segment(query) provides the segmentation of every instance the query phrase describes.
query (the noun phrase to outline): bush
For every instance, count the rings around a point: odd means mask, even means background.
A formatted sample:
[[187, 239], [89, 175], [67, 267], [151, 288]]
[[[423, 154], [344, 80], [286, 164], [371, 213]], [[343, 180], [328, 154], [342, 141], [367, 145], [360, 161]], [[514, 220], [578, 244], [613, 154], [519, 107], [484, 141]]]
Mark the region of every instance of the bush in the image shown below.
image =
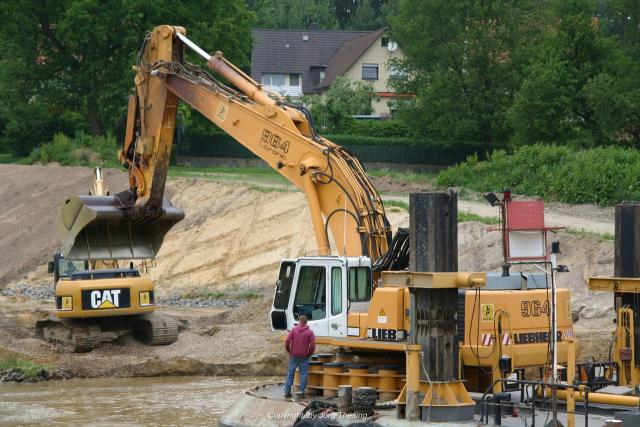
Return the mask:
[[541, 197], [546, 200], [577, 204], [592, 203], [603, 205], [611, 205], [626, 200], [640, 200], [640, 154], [637, 150], [614, 147], [599, 148], [576, 151], [567, 147], [539, 144], [520, 148], [511, 155], [502, 150], [495, 151], [489, 161], [479, 161], [476, 156], [469, 157], [467, 161], [444, 171], [438, 176], [437, 183], [440, 187], [461, 186], [478, 191], [494, 191], [508, 188], [515, 193]]
[[352, 119], [345, 122], [342, 130], [342, 134], [349, 135], [365, 136], [384, 137], [409, 137], [411, 134], [409, 127], [399, 120], [356, 120]]
[[78, 113], [66, 112], [60, 115], [54, 115], [38, 104], [34, 103], [25, 105], [15, 109], [11, 118], [7, 121], [3, 139], [3, 145], [14, 155], [18, 157], [23, 157], [27, 156], [36, 148], [52, 140], [56, 133], [74, 134], [77, 131], [82, 130], [83, 126], [82, 120]]
[[34, 149], [28, 157], [28, 163], [44, 163], [57, 162], [62, 165], [93, 166], [118, 167], [119, 163], [117, 160], [117, 152], [118, 146], [114, 137], [110, 135], [94, 137], [80, 132], [72, 139], [61, 133], [56, 134], [51, 142]]

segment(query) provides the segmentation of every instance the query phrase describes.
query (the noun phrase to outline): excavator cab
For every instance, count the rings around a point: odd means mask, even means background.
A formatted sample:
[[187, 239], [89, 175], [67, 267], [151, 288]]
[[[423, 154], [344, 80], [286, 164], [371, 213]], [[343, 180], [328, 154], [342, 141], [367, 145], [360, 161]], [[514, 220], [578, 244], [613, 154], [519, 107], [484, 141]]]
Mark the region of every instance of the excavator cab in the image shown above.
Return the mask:
[[76, 272], [89, 270], [89, 262], [86, 260], [68, 260], [60, 253], [55, 253], [52, 261], [49, 261], [48, 266], [48, 273], [53, 274], [54, 276], [54, 285], [62, 278], [72, 277], [70, 276]]
[[290, 260], [284, 260], [281, 264], [271, 312], [272, 330], [289, 330], [296, 325], [300, 316], [306, 315], [309, 326], [317, 336], [344, 337], [348, 335], [347, 313], [360, 309], [366, 311], [367, 305], [372, 295], [372, 281], [371, 260], [366, 257], [306, 257]]

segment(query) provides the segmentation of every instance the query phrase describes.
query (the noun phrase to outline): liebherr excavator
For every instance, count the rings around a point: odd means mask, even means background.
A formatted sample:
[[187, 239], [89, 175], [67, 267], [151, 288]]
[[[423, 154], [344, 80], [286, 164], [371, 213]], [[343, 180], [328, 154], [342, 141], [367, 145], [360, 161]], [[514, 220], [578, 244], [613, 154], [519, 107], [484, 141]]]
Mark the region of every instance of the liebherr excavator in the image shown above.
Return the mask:
[[[137, 57], [134, 95], [129, 99], [126, 135], [119, 157], [129, 170], [129, 190], [112, 197], [72, 197], [62, 206], [61, 213], [64, 235], [63, 255], [75, 259], [96, 259], [149, 257], [157, 253], [167, 230], [182, 217], [163, 197], [179, 101], [189, 104], [303, 191], [307, 199], [319, 255], [282, 261], [271, 313], [272, 329], [289, 330], [301, 314], [307, 315], [310, 326], [321, 341], [347, 346], [349, 341], [371, 339], [368, 350], [377, 350], [376, 341], [406, 342], [410, 333], [408, 292], [406, 288], [375, 288], [374, 272], [403, 269], [408, 265], [408, 234], [399, 232], [393, 239], [382, 201], [360, 162], [344, 149], [317, 134], [309, 110], [267, 91], [218, 52], [211, 56], [188, 39], [184, 28], [164, 25], [155, 28], [148, 34]], [[521, 302], [544, 306], [544, 290], [522, 291], [519, 280], [516, 288], [507, 286], [504, 291], [462, 295], [462, 314], [478, 304], [476, 311], [459, 320], [463, 331], [474, 330], [462, 340], [461, 354], [465, 365], [500, 374], [497, 360], [506, 353], [514, 354], [515, 366], [545, 366], [548, 349], [545, 340], [523, 343], [524, 356], [518, 359], [512, 342], [502, 348], [500, 331], [522, 330], [533, 333], [547, 328], [547, 316], [524, 319], [519, 315]], [[209, 71], [183, 61], [184, 45], [204, 57], [209, 68], [228, 83], [220, 82]], [[564, 307], [558, 320], [561, 330], [572, 330], [568, 290], [559, 294], [558, 305]], [[447, 283], [479, 283], [477, 275], [457, 276], [446, 277]], [[492, 337], [487, 345], [479, 343], [485, 334]], [[365, 303], [364, 312], [356, 312], [357, 303]], [[480, 304], [488, 307], [480, 320]], [[567, 359], [561, 348], [560, 361]]]

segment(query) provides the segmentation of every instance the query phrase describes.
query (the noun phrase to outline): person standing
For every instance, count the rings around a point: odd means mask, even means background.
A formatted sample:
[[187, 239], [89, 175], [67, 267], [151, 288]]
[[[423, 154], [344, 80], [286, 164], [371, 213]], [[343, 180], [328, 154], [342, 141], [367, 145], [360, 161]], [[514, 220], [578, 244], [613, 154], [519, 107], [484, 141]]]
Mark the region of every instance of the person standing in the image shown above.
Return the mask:
[[288, 371], [284, 388], [284, 398], [291, 398], [291, 388], [293, 384], [295, 371], [299, 366], [300, 382], [300, 389], [304, 396], [304, 392], [306, 387], [309, 362], [309, 357], [315, 352], [315, 336], [313, 332], [307, 324], [307, 318], [304, 314], [299, 317], [299, 324], [290, 331], [285, 341], [285, 349], [289, 354]]

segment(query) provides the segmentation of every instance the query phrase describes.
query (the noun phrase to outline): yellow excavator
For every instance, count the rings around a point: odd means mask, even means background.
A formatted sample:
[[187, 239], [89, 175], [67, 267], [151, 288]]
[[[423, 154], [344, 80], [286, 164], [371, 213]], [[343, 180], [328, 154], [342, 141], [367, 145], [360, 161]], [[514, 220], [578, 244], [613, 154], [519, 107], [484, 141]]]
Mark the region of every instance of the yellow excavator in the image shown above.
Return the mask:
[[[178, 337], [178, 321], [172, 317], [155, 312], [155, 304], [154, 283], [147, 277], [143, 277], [130, 261], [128, 268], [120, 268], [118, 258], [88, 259], [79, 259], [67, 258], [61, 253], [56, 253], [48, 266], [49, 273], [52, 273], [55, 290], [56, 313], [36, 322], [36, 336], [50, 342], [56, 343], [73, 352], [84, 352], [89, 351], [105, 342], [111, 342], [123, 335], [133, 333], [143, 341], [150, 345], [164, 345], [174, 343]], [[79, 196], [102, 200], [109, 197], [100, 168], [96, 168], [89, 196]], [[64, 231], [64, 225], [70, 212], [68, 208], [60, 215], [60, 225]]]
[[[393, 281], [376, 288], [379, 272], [408, 268], [408, 233], [400, 232], [393, 236], [381, 198], [358, 160], [343, 148], [317, 134], [309, 110], [263, 89], [261, 85], [227, 60], [220, 51], [211, 56], [188, 39], [184, 28], [165, 25], [155, 28], [146, 36], [135, 65], [135, 94], [130, 97], [125, 140], [119, 157], [129, 170], [129, 190], [110, 197], [83, 196], [71, 198], [61, 206], [60, 215], [64, 238], [63, 256], [78, 260], [148, 257], [156, 254], [167, 231], [182, 216], [163, 198], [179, 101], [188, 103], [305, 193], [320, 255], [286, 260], [281, 263], [271, 314], [271, 325], [274, 330], [289, 330], [296, 324], [299, 315], [305, 314], [319, 342], [363, 352], [383, 352], [383, 359], [402, 361], [411, 333], [410, 287]], [[450, 320], [459, 331], [461, 373], [482, 391], [495, 380], [525, 367], [549, 365], [548, 307], [549, 298], [544, 279], [514, 275], [508, 280], [480, 277], [476, 274], [434, 273], [423, 280], [431, 286], [478, 288], [482, 282], [486, 290], [462, 290], [454, 303], [459, 309]], [[562, 336], [573, 336], [569, 292], [561, 289], [558, 293], [558, 328]], [[184, 61], [185, 45], [204, 58], [209, 69], [224, 80], [220, 80], [207, 70]], [[568, 344], [560, 342], [558, 350], [560, 364], [567, 361]], [[523, 306], [541, 308], [533, 315], [523, 316]]]

